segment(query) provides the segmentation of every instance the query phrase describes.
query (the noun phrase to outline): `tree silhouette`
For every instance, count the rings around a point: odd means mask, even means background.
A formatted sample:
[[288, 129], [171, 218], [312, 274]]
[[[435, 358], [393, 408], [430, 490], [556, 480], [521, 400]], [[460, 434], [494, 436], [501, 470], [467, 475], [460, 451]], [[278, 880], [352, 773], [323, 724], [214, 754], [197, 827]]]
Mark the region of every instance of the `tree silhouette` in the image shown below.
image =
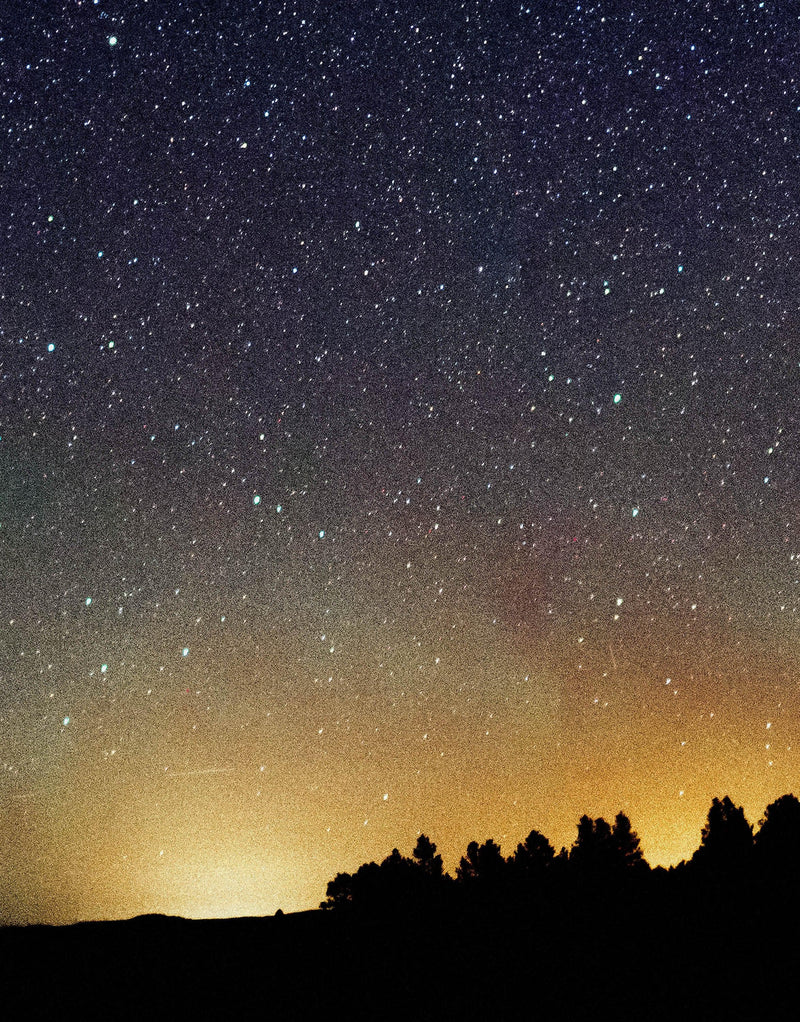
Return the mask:
[[752, 827], [747, 821], [742, 807], [736, 807], [729, 797], [725, 796], [722, 800], [714, 798], [701, 834], [701, 844], [690, 860], [692, 865], [716, 872], [727, 872], [742, 869], [748, 864], [753, 845]]
[[512, 873], [515, 877], [536, 880], [542, 879], [548, 868], [552, 865], [555, 855], [554, 849], [546, 837], [536, 830], [532, 830], [527, 837], [524, 842], [519, 843], [514, 854], [509, 861]]
[[495, 883], [503, 877], [506, 871], [506, 863], [501, 853], [500, 848], [492, 839], [488, 839], [485, 843], [479, 846], [476, 841], [470, 842], [468, 846], [466, 856], [461, 858], [456, 874], [457, 880], [463, 884], [471, 884], [482, 883], [483, 885]]
[[800, 873], [800, 801], [792, 794], [786, 794], [777, 799], [767, 807], [754, 840], [754, 856], [758, 867], [768, 874], [778, 874], [784, 876], [793, 873]]
[[353, 886], [353, 876], [348, 873], [338, 873], [333, 879], [328, 882], [326, 890], [326, 900], [320, 903], [320, 908], [327, 909], [341, 909], [352, 904]]
[[443, 864], [441, 855], [436, 855], [436, 845], [424, 834], [420, 834], [412, 854], [414, 860], [425, 875], [433, 879], [441, 878], [443, 874]]
[[[662, 890], [674, 874], [673, 869], [652, 871], [643, 856], [640, 840], [626, 814], [618, 812], [612, 825], [602, 817], [582, 816], [578, 822], [576, 839], [571, 848], [556, 853], [546, 837], [533, 829], [506, 861], [498, 844], [490, 838], [481, 844], [471, 840], [456, 870], [456, 887], [483, 903], [518, 904], [541, 891], [554, 891], [560, 896], [577, 880], [581, 896], [601, 894], [604, 886], [616, 896], [623, 878], [640, 875], [648, 877], [646, 890]], [[745, 881], [753, 869], [785, 880], [796, 875], [800, 882], [800, 799], [788, 793], [767, 806], [756, 838], [741, 806], [736, 806], [728, 796], [713, 799], [701, 836], [701, 843], [689, 861], [681, 863], [676, 872], [696, 875], [702, 880], [721, 875], [737, 882]], [[383, 861], [365, 863], [353, 874], [340, 872], [328, 883], [322, 908], [349, 911], [404, 913], [411, 910], [415, 915], [435, 905], [444, 909], [458, 903], [458, 894], [432, 839], [420, 832], [410, 858], [402, 855], [396, 847]]]
[[612, 868], [614, 857], [614, 851], [611, 827], [602, 816], [594, 820], [586, 814], [579, 819], [576, 839], [569, 853], [569, 865], [580, 875], [594, 878], [608, 875]]
[[632, 830], [629, 818], [621, 812], [616, 816], [613, 828], [602, 816], [594, 820], [584, 814], [579, 821], [576, 840], [569, 853], [569, 862], [579, 875], [599, 879], [607, 879], [613, 876], [620, 876], [633, 871], [642, 871], [648, 868], [640, 847], [639, 836]]
[[341, 873], [327, 884], [326, 899], [319, 907], [326, 909], [395, 910], [414, 907], [423, 902], [435, 899], [437, 890], [441, 889], [449, 878], [444, 875], [441, 856], [436, 854], [436, 845], [424, 835], [419, 836], [412, 858], [403, 857], [396, 847], [379, 865], [373, 862], [362, 865], [355, 874]]
[[327, 883], [326, 894], [326, 900], [320, 904], [320, 908], [342, 910], [352, 907], [354, 900], [354, 895], [357, 885], [356, 876], [361, 873], [363, 878], [363, 871], [376, 866], [375, 862], [361, 866], [355, 876], [345, 872], [339, 873]]
[[649, 868], [641, 850], [639, 837], [632, 828], [629, 818], [624, 814], [620, 812], [616, 816], [612, 832], [612, 839], [617, 864], [623, 871], [641, 871]]
[[381, 863], [381, 868], [386, 875], [398, 876], [402, 876], [408, 873], [414, 864], [408, 859], [402, 856], [398, 849], [394, 848], [389, 856], [386, 857]]

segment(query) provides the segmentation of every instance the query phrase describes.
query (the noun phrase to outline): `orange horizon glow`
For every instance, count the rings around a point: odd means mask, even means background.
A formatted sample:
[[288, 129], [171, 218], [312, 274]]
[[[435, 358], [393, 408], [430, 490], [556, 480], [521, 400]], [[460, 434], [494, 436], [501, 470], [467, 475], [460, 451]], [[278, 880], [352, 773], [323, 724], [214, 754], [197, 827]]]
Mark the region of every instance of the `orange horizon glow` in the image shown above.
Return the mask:
[[[461, 713], [452, 713], [446, 704], [422, 713], [416, 700], [387, 727], [378, 702], [363, 707], [358, 723], [336, 713], [337, 691], [331, 689], [306, 711], [259, 727], [208, 724], [199, 744], [174, 742], [176, 721], [184, 718], [187, 737], [209, 714], [197, 681], [181, 689], [165, 722], [163, 712], [151, 717], [152, 769], [125, 761], [123, 746], [110, 758], [96, 738], [69, 745], [82, 720], [59, 735], [65, 749], [80, 753], [70, 761], [68, 785], [21, 795], [12, 802], [16, 839], [4, 863], [15, 880], [16, 901], [3, 903], [4, 922], [64, 922], [93, 918], [125, 918], [151, 911], [201, 919], [315, 909], [324, 898], [327, 881], [370, 860], [380, 861], [395, 847], [409, 855], [419, 831], [434, 839], [451, 874], [470, 840], [495, 839], [508, 857], [533, 828], [541, 831], [557, 850], [572, 845], [579, 817], [628, 814], [650, 866], [671, 866], [695, 852], [712, 798], [730, 795], [755, 827], [769, 802], [793, 789], [785, 765], [779, 762], [766, 775], [754, 768], [766, 755], [764, 735], [786, 742], [791, 734], [779, 718], [731, 743], [731, 728], [744, 706], [721, 701], [709, 712], [702, 689], [678, 670], [669, 686], [661, 675], [650, 683], [650, 699], [662, 698], [673, 715], [671, 726], [653, 723], [646, 704], [634, 720], [625, 693], [644, 683], [631, 671], [622, 646], [617, 651], [616, 693], [601, 702], [603, 671], [594, 671], [581, 701], [565, 697], [566, 657], [523, 675], [524, 655], [490, 650], [457, 653], [450, 681], [440, 677], [438, 691], [461, 686]], [[514, 686], [497, 684], [498, 698], [477, 683], [489, 660], [512, 674]], [[580, 670], [591, 670], [591, 651], [580, 650]], [[241, 656], [227, 670], [248, 670]]]

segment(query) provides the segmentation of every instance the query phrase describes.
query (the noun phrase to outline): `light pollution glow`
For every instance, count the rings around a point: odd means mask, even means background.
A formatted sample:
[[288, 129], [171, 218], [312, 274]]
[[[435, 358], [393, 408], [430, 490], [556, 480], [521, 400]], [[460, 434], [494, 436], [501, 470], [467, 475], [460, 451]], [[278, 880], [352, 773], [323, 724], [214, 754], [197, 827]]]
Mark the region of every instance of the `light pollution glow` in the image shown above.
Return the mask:
[[[571, 845], [580, 814], [613, 816], [620, 808], [630, 816], [651, 865], [675, 863], [695, 850], [711, 797], [730, 791], [755, 824], [769, 801], [791, 788], [790, 772], [780, 766], [794, 738], [781, 719], [753, 725], [748, 738], [743, 720], [759, 720], [757, 692], [743, 654], [701, 669], [702, 649], [692, 641], [672, 657], [670, 685], [656, 662], [663, 635], [638, 644], [634, 655], [619, 641], [612, 666], [605, 648], [593, 649], [589, 640], [550, 666], [533, 667], [528, 643], [514, 644], [486, 629], [478, 648], [462, 641], [423, 670], [399, 656], [393, 676], [382, 685], [360, 673], [380, 649], [358, 649], [338, 683], [311, 688], [301, 699], [299, 675], [291, 681], [296, 699], [256, 718], [247, 702], [265, 700], [266, 678], [280, 679], [282, 667], [253, 641], [249, 651], [224, 650], [183, 672], [181, 694], [136, 724], [139, 735], [148, 734], [150, 769], [127, 757], [124, 740], [118, 749], [103, 748], [103, 735], [82, 733], [88, 715], [80, 713], [58, 731], [55, 748], [64, 768], [56, 785], [12, 798], [8, 811], [13, 843], [4, 860], [7, 875], [15, 877], [14, 896], [3, 912], [13, 921], [124, 917], [151, 910], [197, 918], [263, 914], [316, 907], [331, 876], [399, 848], [408, 854], [420, 830], [434, 837], [451, 871], [471, 839], [495, 838], [508, 855], [534, 826], [557, 847]], [[251, 692], [239, 708], [228, 702], [223, 715], [203, 691], [204, 680], [214, 678], [217, 692], [235, 675], [238, 693]], [[709, 673], [724, 673], [731, 695], [709, 703]], [[359, 715], [352, 715], [349, 685], [358, 690]], [[764, 696], [781, 678], [760, 676]], [[767, 775], [762, 766], [770, 755], [776, 762]]]

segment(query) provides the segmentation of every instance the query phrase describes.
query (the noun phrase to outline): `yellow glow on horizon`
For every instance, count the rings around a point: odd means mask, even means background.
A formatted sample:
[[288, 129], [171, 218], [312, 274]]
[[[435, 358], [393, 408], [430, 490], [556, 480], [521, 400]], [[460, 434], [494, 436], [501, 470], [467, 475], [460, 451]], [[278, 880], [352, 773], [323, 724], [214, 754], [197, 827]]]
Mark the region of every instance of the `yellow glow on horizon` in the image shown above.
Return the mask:
[[495, 839], [506, 857], [535, 828], [557, 849], [572, 845], [580, 816], [628, 815], [650, 865], [671, 866], [695, 852], [712, 797], [730, 794], [755, 826], [769, 801], [792, 790], [791, 759], [777, 752], [775, 773], [763, 772], [765, 719], [771, 721], [770, 742], [789, 746], [796, 740], [778, 715], [759, 708], [759, 689], [746, 686], [748, 676], [734, 656], [714, 669], [740, 680], [734, 696], [711, 695], [696, 646], [683, 653], [695, 676], [679, 665], [662, 670], [656, 641], [615, 647], [612, 680], [601, 650], [583, 643], [575, 657], [508, 630], [496, 631], [472, 621], [468, 635], [431, 650], [412, 641], [411, 625], [390, 677], [376, 671], [383, 652], [378, 634], [358, 633], [349, 647], [347, 670], [332, 678], [317, 672], [311, 652], [298, 637], [233, 639], [201, 654], [198, 642], [187, 670], [144, 702], [134, 722], [143, 751], [132, 757], [122, 735], [109, 756], [107, 736], [78, 712], [59, 738], [63, 769], [13, 802], [4, 861], [18, 881], [6, 918], [62, 922], [83, 918], [123, 918], [154, 911], [201, 919], [314, 909], [324, 897], [328, 880], [398, 850], [408, 856], [421, 830], [435, 842], [451, 875], [471, 840]]

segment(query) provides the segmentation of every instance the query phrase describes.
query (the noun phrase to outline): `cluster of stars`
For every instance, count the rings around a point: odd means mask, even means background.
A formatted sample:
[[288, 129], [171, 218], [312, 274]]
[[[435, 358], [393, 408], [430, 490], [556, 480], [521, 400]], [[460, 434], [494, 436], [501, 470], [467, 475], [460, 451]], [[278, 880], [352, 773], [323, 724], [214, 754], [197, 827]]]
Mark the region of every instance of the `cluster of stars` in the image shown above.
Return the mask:
[[[171, 893], [163, 869], [181, 855], [214, 870], [217, 854], [288, 881], [253, 895], [256, 908], [317, 903], [326, 877], [431, 831], [447, 855], [486, 831], [515, 842], [534, 826], [568, 844], [578, 815], [629, 811], [653, 863], [691, 852], [709, 799], [728, 789], [757, 812], [794, 777], [799, 560], [795, 533], [797, 318], [796, 78], [785, 48], [798, 24], [771, 3], [628, 9], [605, 3], [517, 6], [497, 13], [476, 2], [419, 13], [396, 5], [228, 4], [225, 14], [187, 2], [128, 14], [100, 0], [55, 12], [46, 5], [13, 16], [0, 56], [0, 164], [8, 206], [0, 258], [0, 576], [3, 582], [0, 718], [7, 744], [0, 790], [19, 858], [40, 863], [14, 894], [26, 918], [96, 914], [130, 914], [143, 896], [150, 910], [191, 911], [191, 892]], [[87, 892], [47, 893], [63, 847], [105, 879], [101, 904]], [[109, 823], [102, 835], [90, 820], [99, 805]]]

